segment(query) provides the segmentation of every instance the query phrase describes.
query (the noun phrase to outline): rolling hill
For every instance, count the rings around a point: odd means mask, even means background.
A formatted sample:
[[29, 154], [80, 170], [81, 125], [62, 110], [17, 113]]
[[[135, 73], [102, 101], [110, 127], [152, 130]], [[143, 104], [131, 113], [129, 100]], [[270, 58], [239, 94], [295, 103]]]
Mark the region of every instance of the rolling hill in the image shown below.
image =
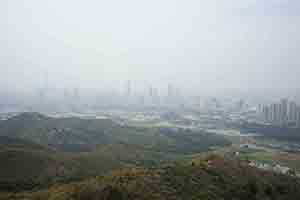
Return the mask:
[[57, 118], [53, 118], [42, 115], [38, 113], [23, 113], [6, 120], [0, 122], [0, 158], [1, 162], [0, 179], [0, 191], [17, 191], [47, 187], [57, 183], [67, 183], [105, 174], [112, 170], [128, 167], [156, 167], [164, 163], [180, 159], [193, 154], [208, 151], [211, 147], [228, 145], [231, 143], [221, 136], [203, 132], [195, 132], [188, 130], [175, 131], [171, 129], [132, 127], [125, 127], [117, 124], [110, 120], [104, 119]]
[[174, 164], [162, 167], [149, 169], [145, 168], [131, 168], [114, 171], [109, 175], [102, 177], [98, 177], [81, 182], [50, 187], [49, 189], [26, 193], [4, 194], [0, 195], [0, 200], [5, 200], [10, 199], [15, 200], [22, 199], [35, 200], [39, 199], [48, 200], [67, 200], [67, 199], [80, 200], [179, 200], [193, 199], [218, 200], [295, 200], [300, 198], [300, 183], [299, 179], [293, 177], [276, 174], [260, 170], [250, 167], [246, 164], [233, 159], [228, 160], [218, 156], [210, 156], [196, 162], [180, 164]]
[[0, 136], [5, 136], [27, 140], [54, 149], [67, 152], [77, 152], [90, 151], [94, 150], [97, 146], [102, 145], [122, 143], [133, 145], [139, 145], [151, 150], [169, 153], [176, 153], [185, 154], [206, 151], [213, 146], [223, 146], [231, 143], [221, 136], [200, 131], [194, 132], [187, 130], [175, 131], [171, 129], [151, 128], [142, 128], [122, 126], [108, 119], [91, 119], [69, 118], [53, 118], [42, 115], [38, 113], [23, 113], [4, 121], [0, 121]]
[[10, 138], [0, 136], [0, 158], [1, 162], [0, 179], [0, 191], [19, 191], [37, 188], [47, 187], [55, 183], [63, 183], [81, 180], [88, 177], [102, 175], [112, 170], [132, 166], [156, 166], [163, 162], [174, 159], [171, 155], [166, 155], [162, 153], [150, 151], [138, 146], [123, 144], [111, 144], [97, 147], [94, 151], [90, 152], [72, 153], [68, 153], [52, 150], [34, 143], [20, 139]]

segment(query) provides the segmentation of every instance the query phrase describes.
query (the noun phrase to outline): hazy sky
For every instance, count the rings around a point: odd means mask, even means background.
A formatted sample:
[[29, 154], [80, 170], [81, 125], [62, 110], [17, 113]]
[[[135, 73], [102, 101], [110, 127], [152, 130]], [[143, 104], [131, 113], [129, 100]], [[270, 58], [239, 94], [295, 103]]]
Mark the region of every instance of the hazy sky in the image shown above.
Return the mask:
[[0, 0], [0, 89], [6, 89], [40, 87], [47, 73], [49, 77], [49, 83], [56, 87], [78, 86], [82, 87], [115, 86], [129, 79], [164, 87], [170, 82], [180, 87], [191, 88], [201, 91], [227, 89], [259, 90], [277, 88], [282, 91], [287, 88], [296, 89], [300, 82], [300, 0], [183, 0], [112, 0], [108, 1], [100, 0], [22, 0]]

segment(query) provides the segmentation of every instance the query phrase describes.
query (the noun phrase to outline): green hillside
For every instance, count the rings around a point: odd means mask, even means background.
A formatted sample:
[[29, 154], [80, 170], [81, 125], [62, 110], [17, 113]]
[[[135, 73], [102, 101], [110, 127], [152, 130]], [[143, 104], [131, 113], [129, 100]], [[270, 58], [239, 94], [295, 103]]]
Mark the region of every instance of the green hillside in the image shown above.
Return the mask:
[[185, 199], [213, 200], [295, 200], [300, 198], [300, 181], [296, 178], [271, 173], [252, 168], [241, 162], [233, 160], [225, 160], [224, 158], [216, 156], [211, 156], [196, 163], [188, 164], [175, 164], [163, 167], [153, 169], [137, 168], [130, 168], [116, 171], [107, 176], [94, 178], [83, 182], [51, 187], [52, 188], [31, 193], [3, 194], [0, 199], [6, 200], [7, 199], [57, 200], [155, 200], [187, 200]]
[[210, 148], [217, 146], [225, 146], [231, 143], [221, 136], [198, 131], [200, 132], [195, 132], [188, 130], [175, 131], [171, 129], [132, 127], [123, 127], [110, 120], [96, 119], [91, 120], [76, 118], [52, 118], [36, 113], [24, 113], [22, 114], [0, 122], [0, 158], [1, 162], [0, 179], [0, 191], [17, 191], [47, 187], [57, 183], [67, 183], [105, 174], [112, 170], [128, 167], [156, 167], [164, 163], [184, 158], [194, 154], [210, 150]]
[[35, 143], [20, 139], [0, 137], [0, 158], [1, 162], [0, 179], [0, 191], [9, 191], [29, 189], [42, 186], [46, 186], [53, 183], [61, 181], [66, 181], [74, 177], [74, 175], [78, 173], [78, 168], [75, 161], [62, 153], [47, 148]]
[[16, 138], [14, 138], [6, 136], [0, 136], [0, 150], [3, 150], [8, 148], [13, 149], [21, 149], [25, 148], [29, 150], [40, 150], [51, 151], [51, 150], [43, 146], [30, 141]]
[[24, 113], [4, 121], [0, 121], [0, 136], [6, 136], [23, 139], [47, 146], [54, 149], [69, 152], [75, 152], [90, 151], [94, 150], [97, 146], [102, 145], [122, 143], [134, 145], [139, 145], [152, 150], [170, 153], [178, 153], [182, 154], [195, 153], [201, 151], [206, 151], [213, 146], [223, 146], [231, 143], [224, 138], [213, 134], [200, 131], [194, 132], [186, 130], [175, 131], [171, 129], [163, 128], [141, 128], [121, 126], [108, 119], [91, 119], [69, 118], [52, 118], [36, 113]]
[[[97, 147], [93, 152], [73, 153], [67, 153], [51, 150], [33, 143], [19, 139], [0, 137], [1, 144], [0, 151], [1, 168], [0, 173], [0, 191], [17, 191], [37, 188], [46, 187], [55, 183], [60, 183], [81, 180], [85, 178], [104, 174], [112, 170], [122, 168], [128, 166], [156, 166], [163, 161], [167, 161], [173, 159], [173, 157], [162, 153], [150, 151], [137, 146], [124, 144], [111, 144]], [[5, 146], [3, 145], [5, 140], [10, 142]]]

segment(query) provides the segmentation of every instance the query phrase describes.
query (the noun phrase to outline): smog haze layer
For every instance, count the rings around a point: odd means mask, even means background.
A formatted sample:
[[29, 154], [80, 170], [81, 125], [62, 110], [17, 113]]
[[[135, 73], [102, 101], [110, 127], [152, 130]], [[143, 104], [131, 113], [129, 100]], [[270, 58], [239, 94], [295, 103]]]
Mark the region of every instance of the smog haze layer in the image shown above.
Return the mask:
[[0, 91], [5, 92], [20, 91], [25, 93], [42, 87], [46, 84], [53, 88], [75, 88], [104, 89], [108, 90], [123, 87], [128, 79], [136, 83], [135, 87], [144, 87], [150, 85], [160, 88], [166, 88], [169, 82], [187, 91], [202, 93], [217, 93], [226, 91], [235, 90], [261, 94], [281, 93], [288, 94], [298, 90], [300, 69], [300, 58], [298, 54], [300, 45], [299, 31], [300, 27], [300, 20], [299, 15], [300, 3], [295, 0], [284, 1], [274, 0], [267, 1], [247, 0], [243, 1], [223, 0], [199, 1], [193, 0], [187, 1], [172, 0], [160, 1], [115, 0], [109, 1], [68, 1], [64, 0], [40, 1], [30, 0], [26, 1], [4, 0], [0, 2], [0, 71], [1, 75], [0, 84]]

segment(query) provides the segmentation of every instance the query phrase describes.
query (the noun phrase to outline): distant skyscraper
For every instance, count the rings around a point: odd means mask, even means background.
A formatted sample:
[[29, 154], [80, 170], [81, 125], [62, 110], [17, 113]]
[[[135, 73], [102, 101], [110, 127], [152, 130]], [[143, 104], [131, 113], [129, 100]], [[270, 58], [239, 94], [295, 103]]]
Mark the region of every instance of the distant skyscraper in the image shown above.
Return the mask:
[[149, 89], [149, 95], [152, 99], [153, 95], [153, 91], [154, 93], [152, 86], [150, 86]]
[[243, 109], [245, 102], [244, 104], [244, 99], [243, 101], [242, 99], [238, 101], [237, 104], [238, 109]]
[[260, 104], [258, 104], [257, 109], [258, 114], [259, 113], [262, 112], [262, 105]]
[[297, 123], [297, 124], [300, 128], [300, 107], [298, 107], [296, 103], [292, 101], [290, 103], [287, 99], [283, 99], [278, 103], [273, 103], [269, 106], [266, 105], [262, 107], [262, 114], [265, 122], [266, 121], [276, 125], [288, 125], [290, 121], [293, 124]]
[[281, 124], [282, 120], [282, 107], [281, 103], [277, 103], [279, 104], [276, 104], [276, 119], [275, 123], [280, 124]]
[[173, 92], [173, 88], [171, 84], [168, 84], [168, 91], [167, 91], [169, 99], [171, 96], [172, 98]]
[[283, 99], [281, 100], [280, 109], [281, 107], [280, 112], [280, 123], [282, 124], [286, 124], [287, 122], [287, 118], [288, 114], [287, 116], [288, 108], [288, 101], [287, 99]]
[[299, 129], [300, 127], [300, 107], [297, 107], [297, 109], [296, 114], [297, 112], [296, 117], [297, 115], [296, 120], [296, 124]]
[[276, 120], [276, 104], [271, 104], [270, 109], [270, 117], [272, 122], [275, 122]]
[[292, 122], [298, 121], [297, 120], [297, 104], [295, 102], [291, 102], [289, 103], [288, 114], [288, 120]]
[[270, 112], [270, 107], [268, 106], [263, 106], [262, 111], [263, 109], [263, 117], [265, 122], [270, 122], [271, 121]]
[[131, 90], [131, 83], [129, 79], [126, 84], [126, 95], [129, 96], [130, 96], [132, 91]]
[[272, 105], [271, 103], [270, 110], [270, 122], [274, 124], [280, 124], [281, 122], [281, 113], [282, 108], [281, 104], [273, 103]]

